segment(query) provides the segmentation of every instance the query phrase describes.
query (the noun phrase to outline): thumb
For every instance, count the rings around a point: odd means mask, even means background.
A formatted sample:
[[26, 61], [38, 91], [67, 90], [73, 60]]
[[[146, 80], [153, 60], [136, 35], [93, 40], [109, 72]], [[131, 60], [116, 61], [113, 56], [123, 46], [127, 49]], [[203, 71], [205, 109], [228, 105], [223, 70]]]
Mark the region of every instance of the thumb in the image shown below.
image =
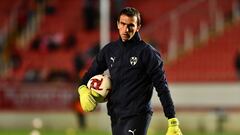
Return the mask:
[[91, 89], [91, 94], [95, 97], [100, 97], [101, 95], [96, 92], [92, 90]]

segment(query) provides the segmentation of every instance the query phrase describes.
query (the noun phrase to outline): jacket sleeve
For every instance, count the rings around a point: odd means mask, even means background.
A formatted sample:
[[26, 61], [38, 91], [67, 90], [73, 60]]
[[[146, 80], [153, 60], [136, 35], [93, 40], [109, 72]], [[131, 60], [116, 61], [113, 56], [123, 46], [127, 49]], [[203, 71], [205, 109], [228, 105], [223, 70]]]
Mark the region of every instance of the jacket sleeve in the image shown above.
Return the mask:
[[107, 68], [107, 64], [105, 58], [106, 49], [104, 47], [96, 56], [93, 61], [92, 64], [88, 70], [83, 77], [80, 85], [87, 85], [88, 80], [95, 75], [100, 74], [102, 74]]
[[143, 60], [144, 64], [146, 67], [147, 73], [151, 79], [154, 87], [155, 87], [158, 94], [158, 96], [163, 107], [163, 109], [164, 113], [167, 118], [174, 118], [175, 116], [175, 110], [173, 102], [171, 96], [166, 78], [164, 69], [163, 68], [163, 61], [161, 58], [160, 54], [154, 48], [149, 45], [144, 49], [144, 53], [143, 56], [144, 56]]

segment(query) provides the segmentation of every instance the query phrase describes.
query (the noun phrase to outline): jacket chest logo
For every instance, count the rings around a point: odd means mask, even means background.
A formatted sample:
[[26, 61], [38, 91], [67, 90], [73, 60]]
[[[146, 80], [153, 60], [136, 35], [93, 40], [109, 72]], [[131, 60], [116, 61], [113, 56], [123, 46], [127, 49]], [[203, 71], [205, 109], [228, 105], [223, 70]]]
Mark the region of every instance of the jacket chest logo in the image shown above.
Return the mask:
[[115, 57], [110, 57], [111, 62], [114, 63], [115, 61]]
[[113, 65], [115, 62], [116, 57], [110, 57], [110, 64], [111, 62], [110, 67], [113, 67]]
[[131, 57], [130, 60], [130, 64], [133, 66], [137, 64], [138, 58], [136, 57]]

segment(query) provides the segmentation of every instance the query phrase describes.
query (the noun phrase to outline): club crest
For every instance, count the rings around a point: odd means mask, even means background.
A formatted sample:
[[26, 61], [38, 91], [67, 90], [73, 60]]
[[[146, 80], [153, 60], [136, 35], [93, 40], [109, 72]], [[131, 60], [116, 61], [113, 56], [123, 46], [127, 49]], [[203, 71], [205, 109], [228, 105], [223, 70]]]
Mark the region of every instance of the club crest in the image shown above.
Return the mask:
[[130, 60], [130, 64], [133, 66], [137, 64], [138, 58], [136, 57], [131, 57]]

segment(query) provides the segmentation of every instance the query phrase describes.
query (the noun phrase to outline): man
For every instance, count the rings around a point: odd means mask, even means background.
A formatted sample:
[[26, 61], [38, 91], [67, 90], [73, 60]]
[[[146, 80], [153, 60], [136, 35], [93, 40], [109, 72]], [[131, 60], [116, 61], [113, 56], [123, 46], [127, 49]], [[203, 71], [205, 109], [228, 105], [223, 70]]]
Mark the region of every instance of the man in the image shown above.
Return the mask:
[[93, 111], [97, 104], [97, 98], [100, 96], [87, 88], [86, 85], [89, 79], [94, 75], [103, 73], [107, 69], [109, 70], [112, 82], [112, 89], [107, 103], [108, 113], [111, 118], [112, 135], [146, 135], [150, 120], [151, 120], [152, 112], [150, 104], [150, 100], [153, 92], [153, 87], [155, 87], [164, 110], [165, 115], [168, 119], [168, 128], [167, 135], [182, 135], [177, 118], [175, 118], [175, 111], [163, 69], [163, 62], [158, 52], [150, 45], [141, 40], [139, 33], [141, 22], [140, 13], [135, 8], [129, 7], [125, 7], [120, 13], [117, 23], [120, 38], [116, 41], [108, 44], [98, 53], [89, 70], [85, 75], [81, 84], [78, 90], [80, 95], [80, 101], [84, 111]]

